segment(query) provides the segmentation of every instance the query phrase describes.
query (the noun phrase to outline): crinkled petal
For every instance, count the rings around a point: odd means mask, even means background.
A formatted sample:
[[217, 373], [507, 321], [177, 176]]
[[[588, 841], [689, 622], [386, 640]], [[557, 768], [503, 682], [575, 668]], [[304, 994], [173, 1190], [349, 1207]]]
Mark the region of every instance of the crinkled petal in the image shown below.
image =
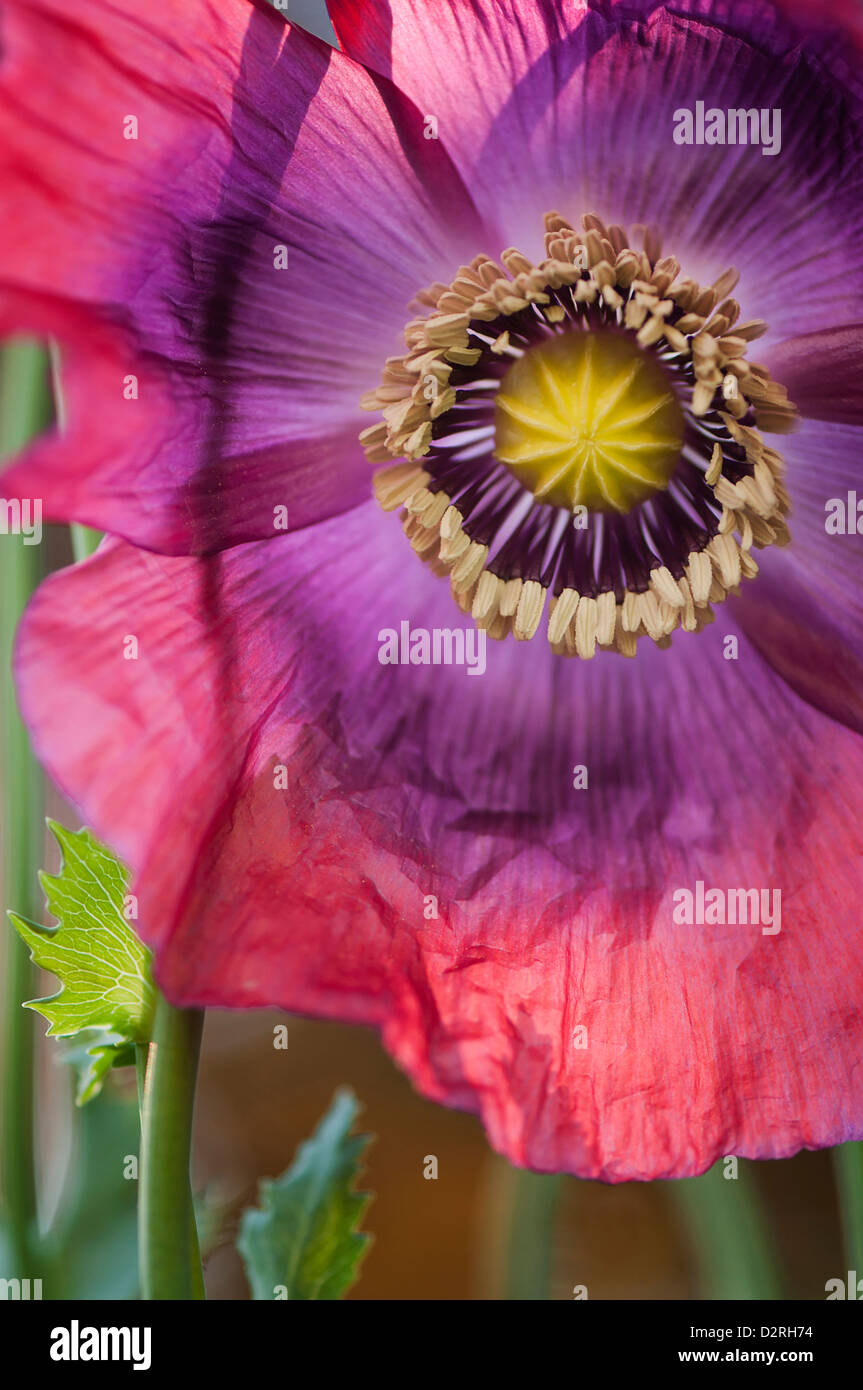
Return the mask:
[[[84, 520], [159, 550], [200, 553], [273, 533], [275, 508], [288, 507], [288, 524], [297, 527], [350, 506], [369, 494], [369, 468], [356, 436], [367, 423], [358, 398], [379, 381], [383, 360], [398, 348], [413, 294], [475, 253], [481, 241], [472, 205], [441, 144], [424, 139], [421, 114], [387, 82], [260, 5], [240, 0], [169, 0], [145, 9], [129, 0], [79, 0], [73, 12], [60, 0], [3, 0], [0, 94], [4, 133], [0, 154], [0, 313], [4, 325], [54, 332], [70, 360], [66, 407], [76, 441], [38, 447], [7, 489], [43, 496], [46, 517]], [[103, 350], [110, 337], [116, 342], [113, 367]]]
[[[541, 214], [553, 207], [575, 221], [587, 210], [625, 226], [653, 224], [689, 274], [707, 284], [733, 263], [741, 270], [739, 297], [746, 318], [765, 318], [775, 339], [855, 320], [863, 279], [863, 153], [859, 60], [836, 27], [811, 33], [792, 24], [767, 0], [682, 0], [675, 4], [641, 0], [618, 4], [597, 0], [455, 0], [444, 6], [424, 0], [330, 0], [336, 29], [347, 51], [395, 81], [425, 111], [436, 114], [440, 133], [488, 221], [496, 221], [503, 239], [538, 255]], [[674, 142], [675, 112], [699, 103], [722, 110], [781, 110], [781, 149], [772, 156], [751, 145], [679, 145]]]
[[[700, 636], [677, 635], [671, 651], [642, 650], [633, 663], [602, 655], [590, 664], [554, 659], [543, 642], [489, 644], [486, 672], [472, 677], [463, 665], [380, 664], [383, 630], [464, 626], [445, 585], [414, 560], [396, 522], [367, 505], [310, 530], [201, 561], [149, 556], [117, 543], [44, 585], [27, 614], [17, 656], [21, 700], [40, 755], [90, 823], [134, 864], [144, 935], [156, 946], [159, 980], [174, 1001], [219, 1006], [269, 1005], [379, 1025], [388, 1047], [428, 1096], [480, 1113], [493, 1145], [518, 1163], [613, 1180], [696, 1174], [725, 1153], [767, 1157], [863, 1136], [861, 1069], [863, 943], [856, 906], [863, 870], [856, 827], [863, 773], [861, 740], [799, 699], [738, 631], [729, 608]], [[766, 935], [759, 925], [675, 925], [674, 892], [706, 886], [779, 891], [782, 930]], [[726, 661], [727, 636], [739, 638], [739, 658]], [[588, 788], [575, 790], [574, 767], [587, 768]], [[137, 660], [123, 659], [128, 636], [137, 637]]]

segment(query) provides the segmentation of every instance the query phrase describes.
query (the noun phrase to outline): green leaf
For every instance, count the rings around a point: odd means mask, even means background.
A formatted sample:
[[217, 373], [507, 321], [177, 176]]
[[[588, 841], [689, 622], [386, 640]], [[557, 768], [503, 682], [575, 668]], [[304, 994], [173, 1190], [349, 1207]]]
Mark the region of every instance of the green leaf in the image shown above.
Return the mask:
[[76, 1105], [82, 1106], [99, 1094], [106, 1075], [114, 1067], [134, 1066], [136, 1062], [135, 1045], [118, 1034], [106, 1029], [85, 1029], [71, 1038], [63, 1049], [62, 1061], [74, 1067], [77, 1073]]
[[371, 1237], [356, 1230], [371, 1195], [354, 1189], [360, 1169], [359, 1159], [371, 1136], [349, 1134], [360, 1107], [350, 1089], [340, 1089], [312, 1138], [301, 1145], [291, 1166], [279, 1179], [260, 1183], [260, 1209], [251, 1208], [242, 1215], [238, 1248], [244, 1260], [254, 1300], [335, 1300], [343, 1296], [358, 1278], [358, 1265], [366, 1252]]
[[48, 825], [60, 845], [62, 860], [59, 875], [39, 874], [49, 912], [60, 922], [58, 927], [43, 927], [10, 911], [11, 922], [30, 949], [35, 964], [59, 977], [61, 988], [55, 995], [26, 1003], [49, 1021], [48, 1035], [62, 1037], [78, 1035], [72, 1059], [80, 1065], [78, 1104], [97, 1094], [109, 1067], [128, 1063], [132, 1045], [149, 1041], [155, 997], [150, 971], [150, 954], [131, 929], [122, 912], [130, 875], [114, 855], [85, 829], [75, 833], [50, 820]]

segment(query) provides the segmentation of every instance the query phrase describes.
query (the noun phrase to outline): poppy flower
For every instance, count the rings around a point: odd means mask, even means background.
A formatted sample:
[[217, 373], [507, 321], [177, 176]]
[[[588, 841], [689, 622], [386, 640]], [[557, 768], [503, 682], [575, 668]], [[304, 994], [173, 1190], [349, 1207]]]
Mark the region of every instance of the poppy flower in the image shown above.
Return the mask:
[[614, 1181], [696, 1175], [724, 1154], [774, 1158], [863, 1136], [861, 861], [863, 614], [854, 488], [859, 470], [863, 181], [859, 48], [839, 9], [737, 0], [451, 0], [332, 0], [339, 52], [246, 0], [167, 0], [147, 14], [127, 0], [4, 0], [0, 77], [4, 219], [0, 325], [58, 341], [65, 419], [4, 474], [6, 496], [43, 496], [46, 515], [111, 531], [95, 557], [45, 582], [23, 622], [16, 668], [25, 716], [45, 767], [135, 872], [142, 930], [170, 1000], [195, 1006], [270, 1007], [372, 1025], [424, 1095], [479, 1114], [493, 1146], [517, 1164]]

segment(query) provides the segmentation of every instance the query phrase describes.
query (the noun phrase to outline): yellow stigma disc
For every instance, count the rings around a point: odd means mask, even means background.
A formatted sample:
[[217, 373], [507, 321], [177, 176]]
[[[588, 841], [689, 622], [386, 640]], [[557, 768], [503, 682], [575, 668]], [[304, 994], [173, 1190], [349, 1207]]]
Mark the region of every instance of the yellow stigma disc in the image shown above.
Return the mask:
[[627, 336], [609, 330], [579, 331], [558, 335], [524, 353], [506, 373], [496, 399], [496, 456], [538, 500], [569, 509], [582, 504], [590, 510], [626, 512], [667, 486], [679, 459], [684, 433], [684, 413], [659, 362]]

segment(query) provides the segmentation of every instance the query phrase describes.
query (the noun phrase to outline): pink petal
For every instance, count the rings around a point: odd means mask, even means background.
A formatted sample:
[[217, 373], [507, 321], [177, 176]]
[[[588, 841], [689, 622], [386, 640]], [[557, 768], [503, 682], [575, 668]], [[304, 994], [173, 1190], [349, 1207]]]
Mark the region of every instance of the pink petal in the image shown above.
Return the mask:
[[[308, 531], [201, 562], [144, 555], [117, 543], [42, 587], [27, 616], [17, 658], [22, 701], [41, 756], [93, 826], [135, 865], [144, 934], [156, 946], [160, 982], [178, 1003], [243, 1007], [272, 1004], [303, 1013], [378, 1024], [389, 1048], [426, 1095], [480, 1113], [493, 1145], [518, 1163], [613, 1180], [696, 1174], [726, 1152], [766, 1158], [863, 1136], [860, 1063], [863, 944], [857, 910], [862, 868], [856, 833], [863, 762], [860, 739], [799, 701], [759, 658], [723, 609], [715, 628], [627, 663], [602, 655], [586, 666], [553, 658], [542, 643], [490, 645], [487, 673], [472, 679], [462, 667], [381, 666], [378, 631], [407, 617], [414, 626], [460, 625], [446, 587], [417, 564], [393, 521], [367, 506]], [[696, 884], [781, 890], [782, 931], [766, 936], [756, 926], [675, 926], [672, 893]], [[589, 789], [573, 790], [572, 767], [589, 767]], [[723, 660], [726, 635], [740, 638], [739, 660]], [[122, 659], [127, 636], [139, 639], [138, 660]]]
[[[346, 509], [369, 494], [369, 469], [356, 435], [370, 421], [359, 409], [360, 395], [378, 383], [384, 358], [398, 349], [413, 294], [441, 275], [448, 275], [483, 242], [472, 206], [440, 143], [424, 139], [421, 115], [388, 84], [259, 4], [170, 0], [144, 9], [132, 0], [78, 0], [73, 17], [65, 0], [9, 0], [4, 12], [0, 91], [5, 133], [0, 154], [0, 319], [5, 330], [36, 328], [57, 335], [71, 362], [66, 403], [76, 442], [38, 448], [12, 486], [44, 498], [46, 516], [84, 520], [163, 551], [198, 553], [274, 533], [274, 507], [286, 506], [291, 527]], [[279, 245], [287, 248], [287, 269], [276, 268]]]

